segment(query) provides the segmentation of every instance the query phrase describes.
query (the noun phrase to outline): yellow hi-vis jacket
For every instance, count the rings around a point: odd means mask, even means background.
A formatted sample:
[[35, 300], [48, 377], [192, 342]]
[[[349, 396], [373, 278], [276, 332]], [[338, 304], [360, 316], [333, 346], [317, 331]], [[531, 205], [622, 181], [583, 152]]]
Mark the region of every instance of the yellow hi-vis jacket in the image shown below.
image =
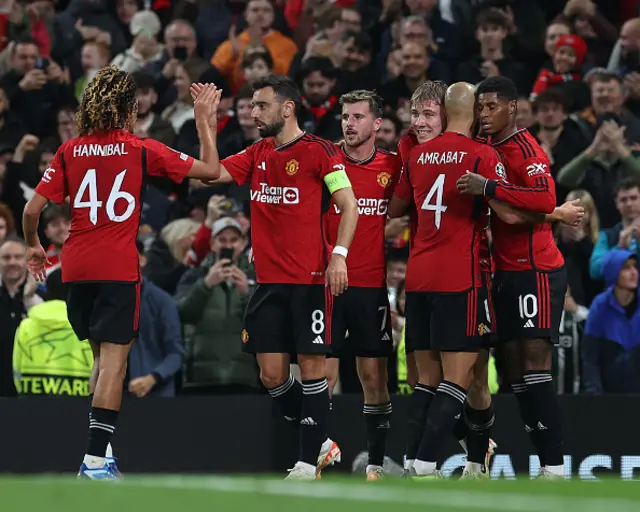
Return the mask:
[[13, 353], [13, 366], [14, 382], [19, 395], [82, 396], [89, 396], [89, 380], [93, 365], [93, 354], [88, 341], [81, 342], [74, 333], [67, 317], [67, 310], [65, 302], [60, 300], [53, 300], [36, 305], [29, 310], [28, 315], [20, 324], [16, 332]]

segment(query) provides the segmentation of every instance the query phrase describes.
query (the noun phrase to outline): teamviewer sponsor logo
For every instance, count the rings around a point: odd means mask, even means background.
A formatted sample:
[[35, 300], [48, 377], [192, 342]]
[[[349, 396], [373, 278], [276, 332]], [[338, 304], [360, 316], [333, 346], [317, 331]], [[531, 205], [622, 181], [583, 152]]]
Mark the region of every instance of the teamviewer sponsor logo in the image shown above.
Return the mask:
[[294, 187], [272, 187], [265, 183], [260, 183], [260, 189], [251, 191], [250, 196], [251, 200], [261, 203], [278, 204], [299, 204], [300, 200], [300, 193], [298, 188]]
[[[389, 199], [362, 198], [358, 198], [357, 202], [358, 204], [358, 211], [359, 215], [376, 216], [386, 216], [387, 214]], [[337, 205], [333, 204], [336, 215], [341, 213]]]

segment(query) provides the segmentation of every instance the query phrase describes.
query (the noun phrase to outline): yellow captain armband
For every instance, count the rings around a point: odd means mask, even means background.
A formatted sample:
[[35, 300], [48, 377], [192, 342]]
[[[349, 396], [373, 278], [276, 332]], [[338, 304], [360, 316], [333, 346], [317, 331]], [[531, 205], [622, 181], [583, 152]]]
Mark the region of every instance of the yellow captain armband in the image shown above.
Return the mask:
[[345, 168], [343, 164], [337, 164], [332, 167], [337, 170], [335, 170], [324, 177], [324, 181], [327, 187], [331, 194], [335, 193], [338, 190], [352, 186], [348, 177], [346, 173]]

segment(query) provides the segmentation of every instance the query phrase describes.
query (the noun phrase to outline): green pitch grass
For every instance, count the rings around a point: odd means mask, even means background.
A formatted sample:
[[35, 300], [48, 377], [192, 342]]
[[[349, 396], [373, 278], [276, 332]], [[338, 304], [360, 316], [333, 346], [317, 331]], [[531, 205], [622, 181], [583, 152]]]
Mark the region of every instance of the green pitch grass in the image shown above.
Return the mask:
[[403, 512], [407, 511], [448, 512], [478, 511], [522, 512], [640, 512], [640, 486], [635, 482], [610, 481], [582, 482], [577, 481], [559, 482], [521, 480], [478, 482], [441, 481], [417, 482], [394, 480], [367, 483], [358, 478], [328, 477], [319, 482], [288, 482], [279, 478], [203, 476], [131, 476], [120, 482], [102, 482], [80, 481], [72, 477], [18, 477], [0, 478], [0, 510], [8, 512], [25, 511], [68, 512], [228, 512]]

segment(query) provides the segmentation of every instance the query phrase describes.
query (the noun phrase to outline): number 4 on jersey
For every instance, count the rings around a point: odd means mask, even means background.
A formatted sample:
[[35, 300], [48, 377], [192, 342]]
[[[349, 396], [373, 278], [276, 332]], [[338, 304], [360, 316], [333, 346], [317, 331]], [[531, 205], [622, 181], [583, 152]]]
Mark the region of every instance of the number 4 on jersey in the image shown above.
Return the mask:
[[[125, 177], [127, 170], [125, 169], [116, 176], [111, 190], [107, 199], [106, 208], [106, 212], [110, 221], [117, 222], [124, 222], [131, 216], [135, 209], [135, 199], [133, 195], [125, 191], [120, 190]], [[78, 209], [85, 208], [89, 208], [89, 218], [91, 223], [96, 225], [98, 221], [98, 209], [102, 207], [104, 201], [98, 200], [96, 169], [88, 169], [79, 187], [73, 202], [73, 207]], [[118, 199], [122, 199], [128, 202], [127, 207], [124, 213], [120, 215], [116, 215], [115, 210], [115, 204]], [[86, 192], [88, 195], [88, 200], [82, 200]]]
[[[447, 211], [447, 206], [442, 204], [445, 179], [445, 174], [439, 174], [424, 201], [421, 207], [422, 210], [432, 210], [435, 214], [434, 222], [437, 229], [440, 229], [442, 214]], [[431, 204], [431, 200], [435, 193], [436, 197], [435, 204]]]

